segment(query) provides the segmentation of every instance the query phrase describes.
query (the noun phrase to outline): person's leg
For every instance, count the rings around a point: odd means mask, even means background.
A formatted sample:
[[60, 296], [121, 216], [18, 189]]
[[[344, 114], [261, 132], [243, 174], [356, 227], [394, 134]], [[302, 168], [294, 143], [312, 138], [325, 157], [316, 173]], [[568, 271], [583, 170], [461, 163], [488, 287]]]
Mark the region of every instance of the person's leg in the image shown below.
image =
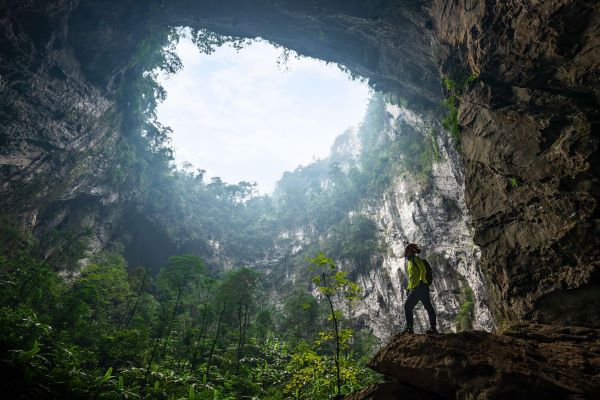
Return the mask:
[[404, 307], [406, 320], [406, 327], [405, 332], [412, 332], [413, 328], [413, 310], [419, 300], [418, 294], [414, 288], [413, 290], [409, 291]]
[[420, 299], [424, 307], [428, 314], [430, 325], [430, 331], [437, 331], [437, 324], [435, 310], [431, 302], [429, 286], [424, 285], [420, 285], [421, 287], [420, 295]]

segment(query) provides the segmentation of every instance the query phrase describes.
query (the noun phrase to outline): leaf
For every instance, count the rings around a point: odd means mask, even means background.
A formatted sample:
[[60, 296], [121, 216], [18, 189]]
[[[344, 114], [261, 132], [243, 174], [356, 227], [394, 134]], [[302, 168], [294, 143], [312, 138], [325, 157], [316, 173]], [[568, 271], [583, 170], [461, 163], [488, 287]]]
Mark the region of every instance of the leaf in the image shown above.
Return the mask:
[[159, 389], [160, 383], [159, 381], [155, 381], [155, 383], [153, 389], [154, 393], [157, 393]]
[[111, 367], [109, 367], [103, 377], [97, 379], [97, 384], [100, 385], [101, 385], [108, 381], [113, 376], [111, 376], [113, 368]]
[[21, 359], [24, 360], [28, 360], [35, 356], [40, 350], [40, 347], [38, 341], [35, 341], [32, 349], [29, 350], [22, 353], [21, 355]]

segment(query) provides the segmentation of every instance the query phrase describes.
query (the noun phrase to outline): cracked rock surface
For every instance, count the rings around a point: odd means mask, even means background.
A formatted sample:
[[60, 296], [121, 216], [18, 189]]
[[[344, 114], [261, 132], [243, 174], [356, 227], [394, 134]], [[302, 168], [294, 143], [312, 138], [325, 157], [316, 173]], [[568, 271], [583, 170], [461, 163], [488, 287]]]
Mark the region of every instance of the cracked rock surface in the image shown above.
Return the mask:
[[588, 328], [530, 324], [517, 324], [509, 327], [500, 335], [483, 332], [466, 332], [448, 335], [398, 335], [371, 360], [369, 367], [383, 374], [390, 381], [379, 386], [369, 387], [346, 398], [351, 400], [368, 399], [396, 399], [402, 392], [402, 398], [413, 399], [434, 398], [472, 399], [593, 399], [600, 389], [600, 331]]

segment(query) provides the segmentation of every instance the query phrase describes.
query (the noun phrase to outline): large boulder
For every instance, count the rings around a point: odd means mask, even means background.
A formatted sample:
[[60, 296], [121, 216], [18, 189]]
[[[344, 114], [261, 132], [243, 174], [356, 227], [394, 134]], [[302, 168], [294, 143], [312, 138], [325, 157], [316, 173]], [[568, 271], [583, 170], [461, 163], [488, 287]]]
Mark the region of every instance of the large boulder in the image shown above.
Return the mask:
[[479, 332], [466, 332], [448, 335], [398, 335], [374, 357], [369, 366], [395, 382], [363, 390], [362, 397], [357, 393], [347, 398], [352, 400], [365, 399], [387, 399], [400, 398], [394, 393], [402, 393], [403, 387], [408, 386], [413, 388], [404, 398], [425, 398], [486, 399], [596, 399], [600, 390], [600, 330], [576, 327], [561, 327], [549, 325], [527, 325], [521, 324], [510, 327], [501, 335]]

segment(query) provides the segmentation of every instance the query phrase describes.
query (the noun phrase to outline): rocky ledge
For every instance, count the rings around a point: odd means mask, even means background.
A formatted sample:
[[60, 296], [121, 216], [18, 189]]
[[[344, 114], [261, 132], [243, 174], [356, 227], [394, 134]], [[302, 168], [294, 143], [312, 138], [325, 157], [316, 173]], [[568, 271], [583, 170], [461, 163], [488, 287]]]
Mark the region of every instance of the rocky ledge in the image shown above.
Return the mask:
[[421, 335], [398, 335], [374, 357], [369, 366], [386, 377], [388, 382], [366, 388], [347, 397], [346, 400], [380, 399], [495, 399], [594, 399], [600, 392], [600, 330], [587, 328], [544, 325], [519, 324], [510, 327], [502, 334], [493, 334], [482, 332], [465, 332], [457, 334]]

